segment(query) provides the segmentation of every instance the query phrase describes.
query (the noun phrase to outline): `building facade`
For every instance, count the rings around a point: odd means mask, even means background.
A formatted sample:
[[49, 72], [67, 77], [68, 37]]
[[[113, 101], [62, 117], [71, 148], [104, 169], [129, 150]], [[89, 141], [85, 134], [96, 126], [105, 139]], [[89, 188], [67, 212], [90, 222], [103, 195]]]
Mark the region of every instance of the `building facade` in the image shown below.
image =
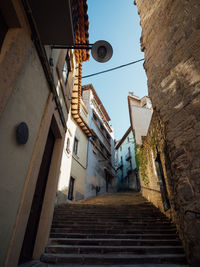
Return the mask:
[[[2, 178], [0, 184], [0, 214], [1, 218], [0, 225], [0, 237], [3, 241], [0, 246], [0, 266], [16, 266], [20, 263], [33, 259], [39, 259], [47, 243], [56, 194], [61, 158], [71, 103], [72, 91], [75, 75], [79, 74], [77, 68], [83, 61], [88, 59], [89, 55], [86, 51], [76, 52], [58, 49], [57, 45], [73, 45], [78, 41], [85, 41], [88, 37], [87, 5], [85, 1], [67, 1], [57, 2], [53, 1], [40, 3], [40, 1], [0, 1], [0, 23], [1, 27], [0, 38], [0, 133], [1, 142], [0, 149], [0, 174]], [[75, 8], [78, 3], [79, 9]], [[79, 17], [79, 22], [75, 19]]]
[[109, 192], [114, 192], [116, 189], [115, 179], [114, 158], [114, 147], [113, 130], [109, 123], [110, 122], [110, 118], [97, 94], [92, 84], [82, 86], [82, 98], [89, 116], [89, 126], [93, 134], [93, 137], [89, 138], [88, 149], [88, 162], [86, 172], [86, 183], [85, 196], [90, 197]]
[[133, 132], [131, 127], [129, 127], [129, 128], [121, 139], [116, 143], [115, 150], [115, 161], [117, 180], [117, 189], [118, 191], [131, 189], [137, 191], [140, 189], [140, 184], [138, 175], [136, 162], [135, 157], [135, 140]]
[[135, 136], [135, 141], [137, 145], [141, 145], [142, 143], [142, 137], [147, 135], [148, 130], [152, 115], [153, 111], [151, 101], [149, 97], [145, 96], [141, 99], [133, 94], [134, 93], [129, 93], [128, 100], [129, 112], [131, 125], [133, 130], [134, 130]]

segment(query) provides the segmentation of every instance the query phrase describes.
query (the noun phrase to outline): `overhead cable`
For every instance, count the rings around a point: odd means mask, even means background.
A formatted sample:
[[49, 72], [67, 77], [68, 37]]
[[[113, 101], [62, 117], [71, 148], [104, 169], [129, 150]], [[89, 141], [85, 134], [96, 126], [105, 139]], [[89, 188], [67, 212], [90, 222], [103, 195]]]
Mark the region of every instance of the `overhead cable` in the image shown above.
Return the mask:
[[109, 69], [99, 72], [84, 76], [81, 77], [83, 78], [81, 79], [90, 77], [101, 74], [115, 70], [117, 70], [117, 69], [125, 67], [139, 62], [144, 60], [144, 58], [142, 59], [138, 59], [140, 60], [135, 61], [122, 65]]

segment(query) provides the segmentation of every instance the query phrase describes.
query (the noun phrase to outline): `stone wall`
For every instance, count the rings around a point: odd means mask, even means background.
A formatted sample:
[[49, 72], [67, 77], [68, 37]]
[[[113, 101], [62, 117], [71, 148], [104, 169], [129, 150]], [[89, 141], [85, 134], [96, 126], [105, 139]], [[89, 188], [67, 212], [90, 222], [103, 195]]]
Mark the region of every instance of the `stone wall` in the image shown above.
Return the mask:
[[199, 0], [188, 1], [184, 0], [180, 0], [176, 1], [172, 0], [135, 0], [141, 20], [142, 33], [141, 42], [141, 47], [145, 54], [145, 61], [144, 65], [148, 79], [148, 85], [149, 95], [153, 103], [154, 110], [158, 111], [165, 126], [166, 134], [166, 142], [168, 150], [171, 173], [171, 184], [170, 193], [173, 197], [174, 203], [173, 207], [176, 221], [180, 236], [183, 239], [189, 261], [200, 262], [200, 222], [193, 213], [184, 214], [186, 210], [191, 210], [200, 212], [200, 55], [199, 51], [200, 45], [200, 4]]
[[[137, 147], [136, 158], [139, 169], [140, 175], [141, 189], [143, 196], [153, 203], [157, 207], [167, 216], [171, 219], [175, 221], [175, 218], [172, 207], [174, 202], [172, 191], [173, 192], [171, 181], [171, 176], [170, 165], [168, 159], [168, 154], [166, 142], [165, 137], [165, 129], [164, 125], [161, 120], [159, 114], [155, 111], [152, 117], [147, 136], [143, 138], [143, 143], [142, 147]], [[159, 154], [161, 163], [165, 185], [159, 179], [156, 167], [156, 160]], [[167, 188], [165, 193], [170, 201], [170, 205], [165, 209], [165, 200], [162, 195], [164, 193], [160, 186]]]

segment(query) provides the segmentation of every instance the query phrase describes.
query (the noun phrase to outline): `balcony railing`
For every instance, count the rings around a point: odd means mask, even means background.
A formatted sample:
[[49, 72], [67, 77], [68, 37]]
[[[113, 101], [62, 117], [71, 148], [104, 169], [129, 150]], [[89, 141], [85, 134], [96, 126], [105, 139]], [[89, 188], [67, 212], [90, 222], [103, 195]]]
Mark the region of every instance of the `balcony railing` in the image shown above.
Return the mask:
[[128, 152], [125, 157], [126, 161], [129, 161], [131, 158], [131, 154], [132, 153]]

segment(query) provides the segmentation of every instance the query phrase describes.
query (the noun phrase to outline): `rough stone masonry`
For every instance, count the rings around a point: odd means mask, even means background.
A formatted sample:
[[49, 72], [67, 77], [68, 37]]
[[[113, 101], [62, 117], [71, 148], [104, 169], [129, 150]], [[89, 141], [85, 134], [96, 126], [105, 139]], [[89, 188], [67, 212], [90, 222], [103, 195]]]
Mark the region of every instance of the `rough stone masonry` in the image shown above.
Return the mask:
[[141, 48], [145, 55], [145, 61], [144, 65], [148, 79], [148, 86], [149, 94], [154, 108], [159, 114], [165, 126], [165, 133], [172, 173], [170, 195], [173, 195], [174, 203], [173, 207], [175, 215], [175, 220], [181, 237], [184, 243], [188, 259], [195, 264], [200, 264], [200, 221], [194, 213], [189, 212], [185, 214], [185, 210], [190, 210], [200, 212], [200, 0], [135, 0], [141, 20], [142, 33], [141, 42]]

